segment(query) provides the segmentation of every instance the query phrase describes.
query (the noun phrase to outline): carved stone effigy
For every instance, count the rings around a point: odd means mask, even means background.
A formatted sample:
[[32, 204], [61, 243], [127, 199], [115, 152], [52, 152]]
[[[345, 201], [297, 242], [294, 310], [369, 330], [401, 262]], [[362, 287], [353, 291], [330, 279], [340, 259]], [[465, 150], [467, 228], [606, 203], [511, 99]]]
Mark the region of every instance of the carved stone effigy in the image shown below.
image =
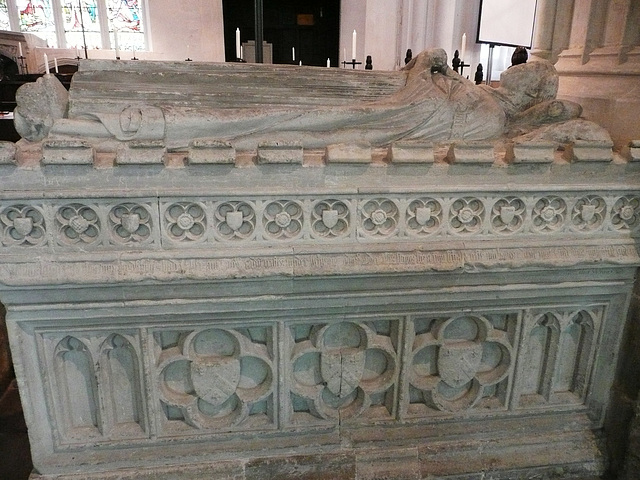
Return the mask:
[[550, 64], [530, 63], [509, 69], [499, 90], [475, 86], [448, 70], [439, 50], [420, 54], [401, 72], [378, 73], [300, 67], [91, 61], [82, 64], [67, 98], [50, 75], [18, 94], [17, 125], [25, 139], [0, 147], [0, 299], [6, 308], [14, 361], [30, 433], [36, 478], [374, 479], [465, 478], [584, 478], [599, 476], [607, 462], [599, 441], [636, 268], [640, 263], [635, 241], [640, 229], [639, 165], [613, 153], [606, 132], [579, 117], [579, 106], [554, 99], [557, 80]]

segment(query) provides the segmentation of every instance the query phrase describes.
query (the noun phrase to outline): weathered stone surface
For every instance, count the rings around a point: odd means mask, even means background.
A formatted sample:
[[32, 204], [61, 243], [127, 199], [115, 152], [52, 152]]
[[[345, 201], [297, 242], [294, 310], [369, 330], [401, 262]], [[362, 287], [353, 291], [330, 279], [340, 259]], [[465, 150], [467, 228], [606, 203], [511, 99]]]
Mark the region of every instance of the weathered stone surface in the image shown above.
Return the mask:
[[473, 163], [480, 164], [489, 164], [494, 162], [494, 144], [486, 142], [457, 142], [452, 146], [453, 162], [463, 164]]
[[303, 160], [303, 148], [301, 143], [292, 143], [267, 142], [258, 145], [258, 164], [302, 164]]
[[326, 146], [326, 162], [330, 164], [337, 163], [371, 163], [372, 159], [372, 150], [370, 146], [366, 145], [354, 145], [336, 144]]
[[92, 146], [86, 142], [75, 140], [48, 140], [43, 142], [42, 147], [43, 154], [42, 163], [46, 165], [92, 165], [94, 158], [94, 151]]
[[395, 142], [389, 146], [389, 157], [392, 162], [397, 164], [410, 163], [434, 163], [434, 153], [432, 144], [416, 143], [407, 143]]
[[212, 140], [203, 139], [192, 141], [189, 146], [187, 160], [189, 164], [231, 164], [235, 163], [236, 153], [234, 149], [229, 142], [224, 142], [213, 139]]
[[516, 141], [513, 145], [513, 163], [550, 163], [554, 161], [554, 153], [556, 149], [556, 144], [548, 141], [532, 141], [528, 142]]
[[16, 164], [16, 155], [17, 149], [16, 145], [12, 142], [0, 142], [0, 165], [5, 164]]
[[137, 165], [162, 164], [166, 150], [164, 142], [155, 140], [147, 141], [131, 141], [118, 147], [116, 158], [116, 164], [121, 165]]
[[356, 462], [357, 480], [419, 480], [421, 479], [417, 448], [394, 448], [383, 451], [377, 450], [376, 451], [360, 452], [356, 453]]
[[356, 469], [355, 455], [351, 454], [342, 455], [321, 455], [293, 456], [282, 458], [277, 457], [252, 460], [247, 463], [245, 480], [260, 480], [268, 478], [287, 480], [324, 480], [328, 478], [335, 480], [350, 480], [355, 479]]

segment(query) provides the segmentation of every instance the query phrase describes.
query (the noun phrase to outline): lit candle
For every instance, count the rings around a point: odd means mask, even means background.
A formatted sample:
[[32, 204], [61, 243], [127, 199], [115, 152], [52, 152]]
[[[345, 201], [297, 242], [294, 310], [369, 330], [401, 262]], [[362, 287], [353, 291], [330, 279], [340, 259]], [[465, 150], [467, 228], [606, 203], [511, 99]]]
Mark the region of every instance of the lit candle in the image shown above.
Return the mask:
[[46, 53], [44, 55], [45, 73], [49, 73], [49, 70], [48, 57]]
[[355, 28], [352, 35], [352, 59], [356, 59], [356, 54], [357, 34]]
[[116, 57], [118, 60], [120, 56], [119, 45], [118, 37], [118, 33], [117, 29], [114, 29], [114, 35], [115, 53]]
[[462, 38], [461, 52], [460, 56], [460, 60], [464, 63], [465, 59], [466, 47], [466, 33], [463, 33]]
[[23, 57], [23, 52], [21, 43], [20, 41], [18, 45], [19, 57]]
[[292, 47], [292, 61], [295, 61], [295, 47]]
[[326, 64], [327, 68], [330, 68], [331, 64], [330, 62], [330, 58], [327, 58], [327, 62]]
[[241, 58], [241, 53], [240, 49], [241, 47], [240, 34], [240, 30], [238, 27], [236, 30], [236, 56], [237, 58]]
[[54, 57], [54, 65], [55, 73], [59, 73], [57, 57]]

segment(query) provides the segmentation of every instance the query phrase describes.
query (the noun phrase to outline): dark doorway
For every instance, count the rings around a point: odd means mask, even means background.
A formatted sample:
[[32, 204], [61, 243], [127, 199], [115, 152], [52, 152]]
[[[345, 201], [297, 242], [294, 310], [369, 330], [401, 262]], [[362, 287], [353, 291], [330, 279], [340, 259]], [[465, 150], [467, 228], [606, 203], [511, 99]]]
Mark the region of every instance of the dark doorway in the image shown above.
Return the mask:
[[[263, 22], [264, 41], [273, 44], [273, 63], [282, 64], [297, 64], [300, 60], [305, 65], [326, 66], [327, 57], [331, 60], [331, 65], [337, 66], [339, 58], [339, 34], [340, 0], [264, 0]], [[254, 0], [223, 0], [224, 32], [226, 61], [234, 61], [236, 56], [235, 51], [235, 36], [236, 28], [240, 28], [242, 42], [255, 39]], [[294, 62], [291, 48], [295, 48], [295, 62]]]

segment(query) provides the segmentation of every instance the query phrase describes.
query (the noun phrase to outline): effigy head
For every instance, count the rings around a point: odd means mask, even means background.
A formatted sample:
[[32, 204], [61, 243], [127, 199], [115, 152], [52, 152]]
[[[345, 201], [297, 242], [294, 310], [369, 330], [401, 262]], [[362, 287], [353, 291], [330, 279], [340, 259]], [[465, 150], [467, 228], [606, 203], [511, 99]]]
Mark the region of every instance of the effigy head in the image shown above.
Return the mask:
[[539, 103], [549, 100], [555, 99], [558, 89], [558, 75], [556, 70], [551, 63], [544, 61], [536, 61], [513, 66], [501, 73], [500, 81], [500, 88], [517, 110], [523, 110]]
[[24, 138], [31, 141], [39, 141], [47, 136], [55, 121], [65, 117], [68, 109], [69, 97], [68, 92], [55, 76], [49, 74], [39, 78], [36, 82], [23, 84], [16, 92], [16, 100], [17, 106], [14, 112], [14, 124], [17, 132]]

